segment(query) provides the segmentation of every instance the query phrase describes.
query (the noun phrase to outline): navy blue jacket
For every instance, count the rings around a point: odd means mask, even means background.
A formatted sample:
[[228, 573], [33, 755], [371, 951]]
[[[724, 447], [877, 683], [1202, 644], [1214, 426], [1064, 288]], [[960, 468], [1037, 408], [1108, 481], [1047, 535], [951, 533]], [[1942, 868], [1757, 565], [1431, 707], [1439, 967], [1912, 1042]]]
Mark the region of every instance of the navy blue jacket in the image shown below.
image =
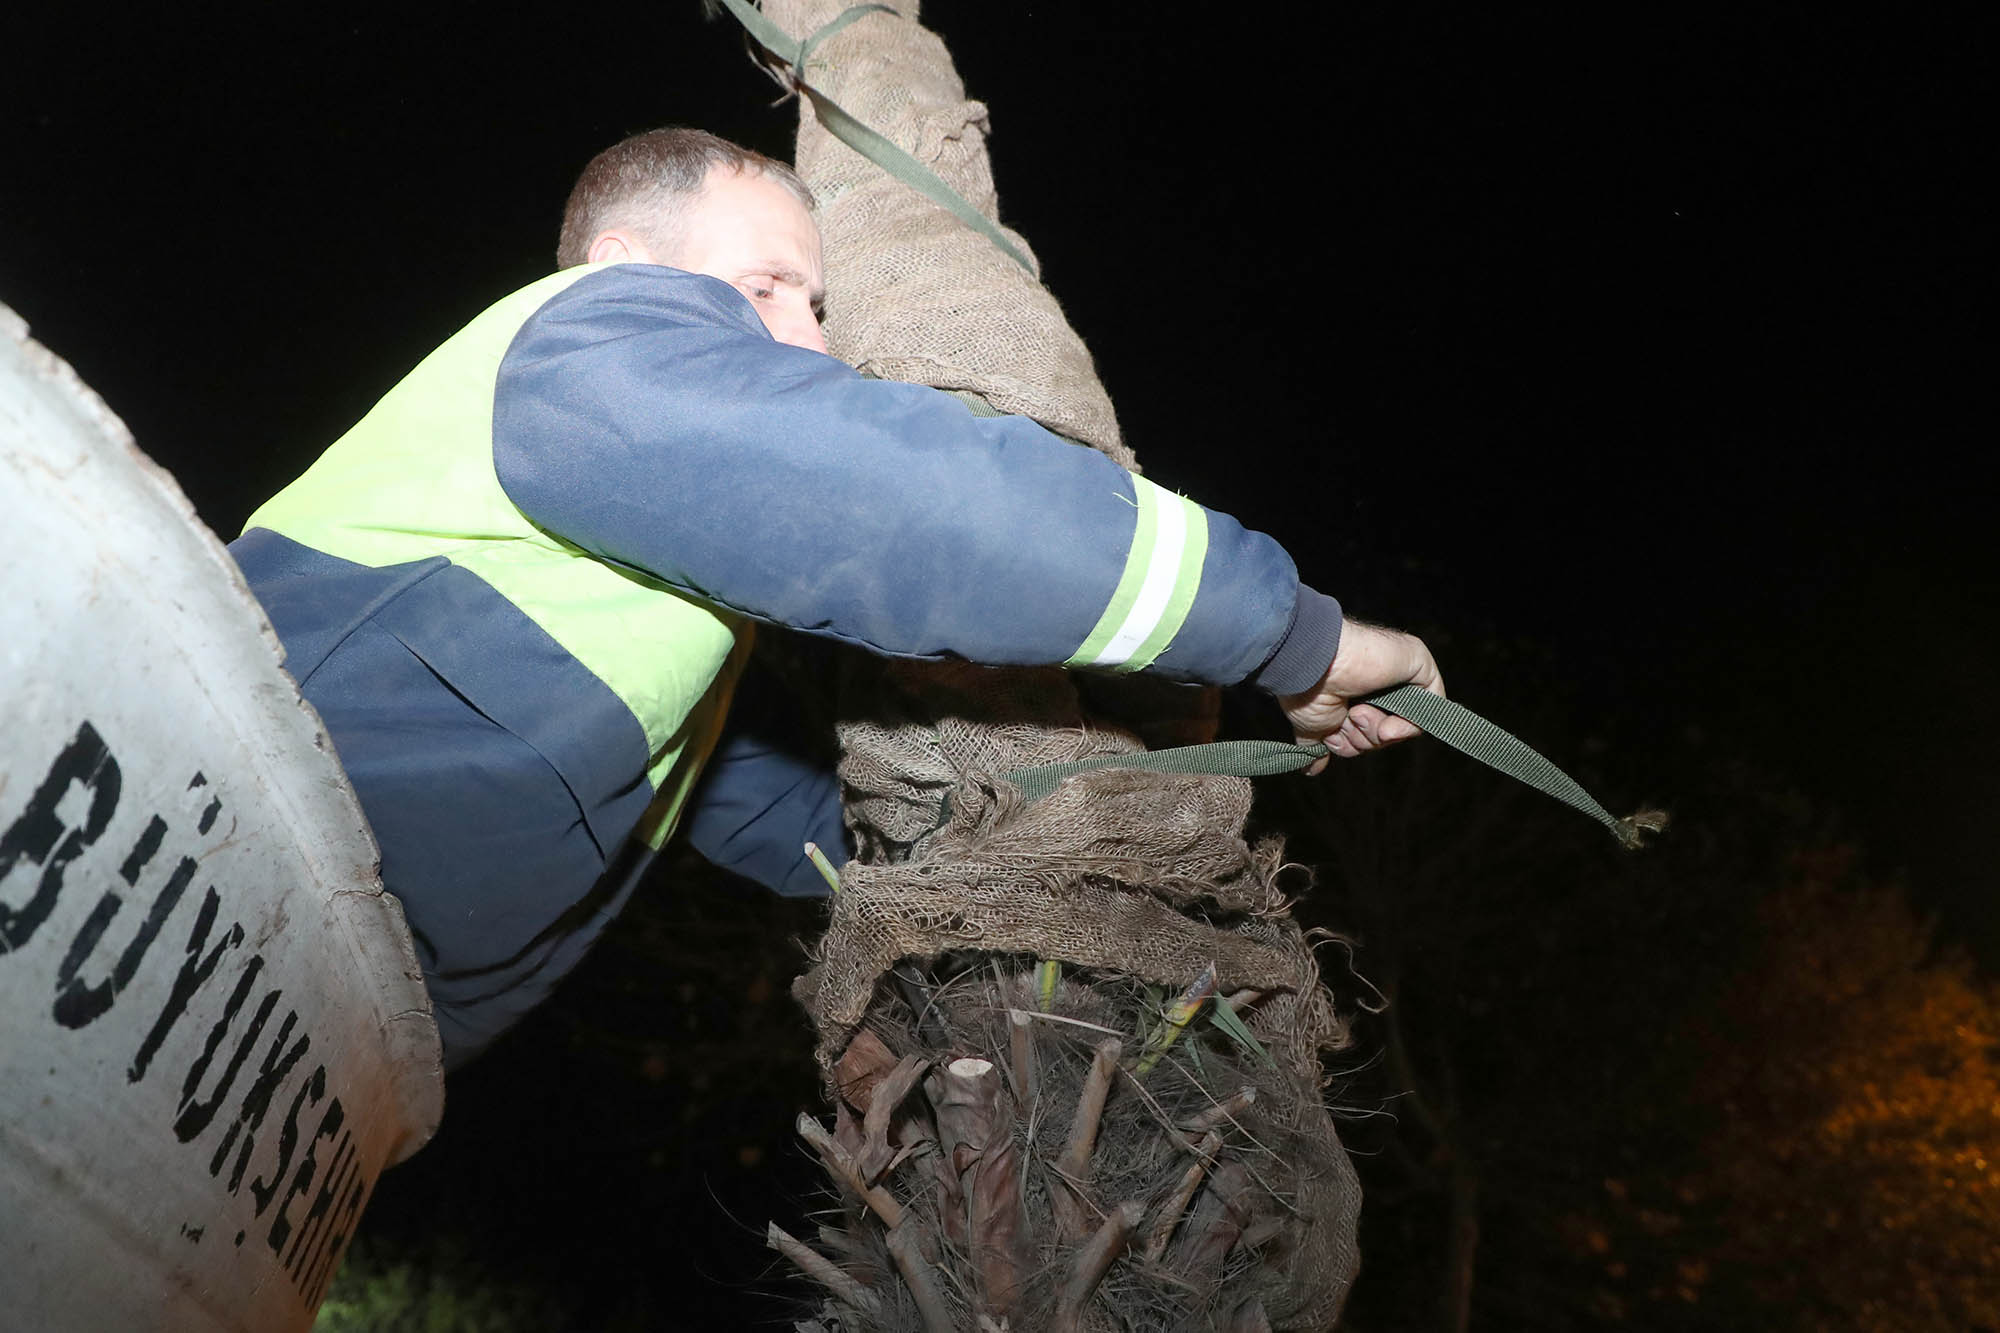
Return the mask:
[[503, 299], [432, 355], [293, 485], [260, 509], [232, 548], [287, 646], [289, 667], [323, 718], [383, 849], [383, 880], [405, 902], [453, 1061], [477, 1050], [547, 993], [621, 906], [648, 854], [682, 819], [704, 853], [783, 892], [817, 892], [799, 843], [841, 844], [831, 778], [789, 752], [782, 724], [721, 729], [754, 622], [771, 622], [895, 655], [1155, 672], [1179, 679], [1297, 691], [1317, 682], [1338, 646], [1338, 605], [1305, 587], [1278, 544], [1016, 417], [977, 418], [949, 394], [865, 378], [831, 357], [778, 343], [728, 283], [655, 265], [570, 269]]

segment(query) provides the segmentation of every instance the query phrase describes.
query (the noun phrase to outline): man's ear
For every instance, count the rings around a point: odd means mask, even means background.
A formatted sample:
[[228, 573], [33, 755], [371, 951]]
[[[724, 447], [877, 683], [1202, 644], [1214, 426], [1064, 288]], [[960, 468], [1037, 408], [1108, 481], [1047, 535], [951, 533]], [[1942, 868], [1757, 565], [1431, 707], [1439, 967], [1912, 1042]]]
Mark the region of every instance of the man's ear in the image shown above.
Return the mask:
[[587, 252], [587, 261], [593, 263], [636, 262], [658, 263], [642, 239], [632, 232], [622, 229], [610, 229], [598, 234], [592, 241]]

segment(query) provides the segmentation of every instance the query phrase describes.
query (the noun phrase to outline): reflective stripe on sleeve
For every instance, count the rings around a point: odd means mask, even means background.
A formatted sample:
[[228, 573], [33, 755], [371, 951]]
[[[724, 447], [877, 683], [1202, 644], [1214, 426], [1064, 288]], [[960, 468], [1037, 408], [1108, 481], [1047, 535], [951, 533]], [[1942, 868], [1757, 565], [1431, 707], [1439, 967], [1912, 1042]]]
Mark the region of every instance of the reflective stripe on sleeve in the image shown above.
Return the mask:
[[1208, 538], [1206, 513], [1200, 506], [1139, 476], [1133, 479], [1138, 514], [1133, 540], [1121, 579], [1110, 603], [1087, 639], [1065, 665], [1132, 671], [1149, 666], [1172, 640], [1185, 621], [1199, 585]]

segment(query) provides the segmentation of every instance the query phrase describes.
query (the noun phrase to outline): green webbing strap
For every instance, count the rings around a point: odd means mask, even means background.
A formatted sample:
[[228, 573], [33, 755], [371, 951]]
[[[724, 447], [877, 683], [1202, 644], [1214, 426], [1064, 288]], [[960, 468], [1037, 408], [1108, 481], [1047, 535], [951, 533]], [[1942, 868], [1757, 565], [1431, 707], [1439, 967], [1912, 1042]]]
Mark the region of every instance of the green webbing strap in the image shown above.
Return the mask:
[[986, 237], [1022, 267], [1032, 273], [1032, 264], [995, 224], [906, 151], [844, 110], [805, 79], [805, 65], [814, 47], [855, 20], [875, 11], [897, 13], [888, 4], [863, 4], [852, 7], [801, 41], [793, 39], [748, 0], [721, 0], [754, 39], [789, 69], [792, 85], [810, 99], [821, 123], [836, 137], [902, 183], [914, 189]]
[[1237, 740], [1120, 754], [1101, 755], [1074, 761], [1017, 770], [1003, 775], [1003, 780], [1020, 790], [1030, 803], [1052, 794], [1063, 780], [1076, 773], [1105, 768], [1137, 769], [1164, 773], [1250, 777], [1270, 776], [1296, 771], [1329, 754], [1324, 745], [1305, 745], [1263, 740]]
[[[908, 153], [840, 107], [805, 79], [806, 66], [814, 47], [858, 19], [875, 12], [898, 12], [879, 2], [854, 5], [802, 40], [792, 39], [749, 0], [721, 0], [752, 38], [787, 67], [792, 86], [810, 99], [822, 124], [845, 144], [978, 231], [1032, 274], [1032, 265], [994, 223]], [[1612, 816], [1569, 777], [1516, 738], [1463, 707], [1420, 688], [1405, 685], [1368, 698], [1366, 702], [1411, 721], [1450, 746], [1557, 799], [1603, 823], [1628, 848], [1639, 847], [1641, 832], [1664, 828], [1665, 816], [1646, 810], [1620, 820]], [[1235, 741], [1094, 758], [1021, 770], [1004, 776], [1031, 801], [1042, 799], [1069, 775], [1107, 766], [1173, 773], [1255, 777], [1297, 771], [1328, 755], [1326, 746], [1263, 741]]]
[[1405, 685], [1368, 697], [1365, 702], [1419, 725], [1426, 733], [1457, 750], [1560, 801], [1600, 822], [1629, 850], [1641, 846], [1643, 832], [1658, 832], [1666, 826], [1666, 816], [1660, 811], [1643, 810], [1621, 819], [1612, 815], [1569, 776], [1524, 742], [1463, 706], [1415, 685]]
[[[1639, 847], [1642, 832], [1664, 828], [1665, 818], [1659, 812], [1643, 811], [1622, 819], [1613, 816], [1568, 776], [1523, 742], [1463, 706], [1414, 685], [1405, 685], [1365, 698], [1367, 703], [1412, 722], [1442, 742], [1565, 803], [1605, 825], [1627, 849]], [[1034, 767], [1003, 775], [1031, 802], [1049, 795], [1067, 776], [1088, 770], [1113, 767], [1173, 773], [1257, 777], [1297, 771], [1328, 755], [1322, 744], [1301, 745], [1269, 741], [1234, 741], [1097, 757], [1067, 763]]]

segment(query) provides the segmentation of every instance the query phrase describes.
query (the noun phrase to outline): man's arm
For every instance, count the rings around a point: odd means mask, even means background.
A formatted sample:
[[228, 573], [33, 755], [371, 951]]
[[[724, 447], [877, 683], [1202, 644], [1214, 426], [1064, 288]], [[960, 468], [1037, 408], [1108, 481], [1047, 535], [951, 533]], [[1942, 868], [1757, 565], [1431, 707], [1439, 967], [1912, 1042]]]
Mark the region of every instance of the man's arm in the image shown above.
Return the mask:
[[739, 683], [722, 736], [705, 766], [681, 826], [687, 841], [709, 862], [757, 882], [784, 896], [825, 896], [828, 886], [800, 850], [808, 840], [819, 845], [836, 865], [846, 862], [850, 854], [831, 756], [813, 753], [811, 731], [791, 695], [754, 656]]
[[623, 264], [579, 279], [523, 326], [500, 371], [494, 414], [495, 469], [510, 498], [540, 526], [603, 559], [639, 570], [718, 605], [899, 656], [955, 656], [988, 663], [1147, 668], [1178, 678], [1227, 683], [1253, 678], [1280, 695], [1315, 687], [1340, 641], [1338, 604], [1301, 586], [1291, 560], [1274, 540], [1132, 476], [1096, 452], [1066, 444], [1023, 417], [975, 418], [957, 400], [923, 387], [866, 380], [830, 357], [773, 342], [743, 298], [722, 282], [655, 266]]

